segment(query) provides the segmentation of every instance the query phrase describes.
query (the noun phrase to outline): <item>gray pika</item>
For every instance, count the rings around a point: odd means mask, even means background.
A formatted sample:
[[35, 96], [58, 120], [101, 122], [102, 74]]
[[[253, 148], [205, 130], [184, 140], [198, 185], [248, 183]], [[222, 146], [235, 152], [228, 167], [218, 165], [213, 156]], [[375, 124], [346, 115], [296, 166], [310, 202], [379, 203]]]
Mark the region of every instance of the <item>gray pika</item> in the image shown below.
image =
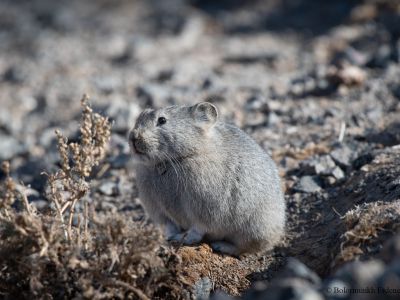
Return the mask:
[[212, 103], [204, 102], [191, 106], [172, 106], [157, 110], [147, 109], [140, 114], [133, 129], [129, 132], [129, 140], [133, 154], [136, 171], [139, 196], [146, 211], [152, 221], [163, 226], [168, 240], [179, 241], [189, 245], [207, 241], [215, 251], [237, 256], [246, 252], [257, 252], [271, 248], [283, 237], [285, 229], [285, 202], [276, 165], [273, 161], [252, 138], [235, 126], [219, 121], [217, 108]]

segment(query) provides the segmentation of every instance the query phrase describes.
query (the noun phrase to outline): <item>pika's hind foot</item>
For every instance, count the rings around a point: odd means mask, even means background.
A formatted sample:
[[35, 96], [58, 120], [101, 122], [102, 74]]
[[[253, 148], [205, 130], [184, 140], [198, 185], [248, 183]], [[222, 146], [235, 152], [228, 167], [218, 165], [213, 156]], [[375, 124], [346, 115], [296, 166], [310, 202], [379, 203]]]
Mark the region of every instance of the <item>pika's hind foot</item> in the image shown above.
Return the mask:
[[211, 243], [211, 246], [214, 251], [233, 256], [237, 257], [238, 255], [239, 257], [239, 249], [234, 245], [230, 243], [222, 241], [219, 241]]
[[201, 233], [196, 230], [197, 229], [192, 228], [186, 232], [182, 233], [178, 233], [172, 236], [167, 240], [171, 241], [174, 241], [182, 243], [185, 245], [191, 245], [198, 244], [203, 238], [204, 234]]

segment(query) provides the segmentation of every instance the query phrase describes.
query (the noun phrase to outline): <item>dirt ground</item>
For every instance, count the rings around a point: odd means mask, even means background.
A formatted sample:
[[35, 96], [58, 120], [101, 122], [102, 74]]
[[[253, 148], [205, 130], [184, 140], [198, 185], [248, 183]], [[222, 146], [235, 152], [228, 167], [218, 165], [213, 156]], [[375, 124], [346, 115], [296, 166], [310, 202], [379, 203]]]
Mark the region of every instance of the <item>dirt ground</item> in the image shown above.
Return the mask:
[[[161, 264], [173, 274], [164, 283], [179, 287], [167, 297], [180, 298], [223, 299], [241, 295], [244, 299], [286, 299], [312, 299], [337, 299], [332, 287], [364, 288], [368, 287], [394, 289], [386, 293], [365, 294], [346, 291], [345, 299], [358, 299], [362, 296], [400, 298], [399, 238], [400, 206], [400, 43], [400, 3], [388, 0], [340, 0], [330, 1], [306, 0], [234, 1], [180, 0], [157, 1], [99, 0], [95, 1], [3, 0], [0, 4], [0, 161], [10, 160], [13, 178], [29, 187], [28, 200], [40, 211], [52, 210], [46, 195], [46, 178], [41, 172], [54, 172], [60, 164], [54, 130], [59, 129], [72, 141], [79, 141], [80, 97], [88, 92], [93, 110], [109, 117], [113, 123], [110, 146], [106, 159], [91, 178], [91, 192], [86, 201], [102, 219], [116, 214], [125, 220], [141, 224], [146, 221], [135, 185], [134, 169], [130, 162], [126, 135], [141, 110], [147, 107], [161, 107], [173, 104], [193, 104], [208, 98], [219, 108], [221, 117], [245, 130], [272, 156], [279, 167], [287, 202], [287, 235], [278, 247], [259, 256], [249, 255], [238, 259], [213, 253], [206, 244], [195, 247], [170, 246], [157, 235], [146, 233], [157, 241], [158, 253], [168, 253]], [[144, 298], [121, 284], [128, 292], [112, 296], [118, 298]], [[72, 291], [65, 294], [51, 294], [53, 298], [79, 297]], [[9, 298], [15, 295], [0, 284], [0, 294]], [[164, 298], [161, 287], [156, 293], [144, 292], [149, 297]], [[33, 286], [24, 285], [26, 298]], [[365, 272], [374, 274], [367, 278], [362, 276]], [[45, 296], [32, 293], [37, 299]]]

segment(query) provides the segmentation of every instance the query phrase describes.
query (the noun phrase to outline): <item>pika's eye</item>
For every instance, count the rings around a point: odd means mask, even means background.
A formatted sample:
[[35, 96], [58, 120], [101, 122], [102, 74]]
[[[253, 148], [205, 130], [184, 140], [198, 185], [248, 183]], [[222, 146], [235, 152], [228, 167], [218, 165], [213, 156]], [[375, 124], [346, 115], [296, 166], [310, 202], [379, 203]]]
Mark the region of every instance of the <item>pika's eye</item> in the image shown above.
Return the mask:
[[157, 121], [157, 126], [160, 126], [166, 123], [167, 121], [165, 117], [159, 117]]

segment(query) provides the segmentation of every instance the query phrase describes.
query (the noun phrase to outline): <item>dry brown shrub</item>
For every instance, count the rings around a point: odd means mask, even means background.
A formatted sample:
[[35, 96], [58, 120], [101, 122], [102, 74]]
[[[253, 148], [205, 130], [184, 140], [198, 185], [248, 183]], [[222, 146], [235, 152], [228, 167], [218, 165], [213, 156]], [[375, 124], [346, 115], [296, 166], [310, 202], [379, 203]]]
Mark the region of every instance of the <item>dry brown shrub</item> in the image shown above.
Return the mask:
[[341, 250], [335, 260], [335, 265], [340, 265], [345, 262], [361, 257], [365, 254], [368, 248], [373, 248], [381, 245], [387, 238], [387, 234], [392, 235], [400, 231], [400, 199], [389, 203], [380, 201], [369, 203], [365, 203], [347, 212], [343, 217], [346, 228], [346, 232], [342, 236], [343, 241], [341, 245]]
[[92, 242], [88, 250], [84, 250], [78, 243], [67, 242], [57, 220], [47, 216], [30, 215], [25, 212], [11, 214], [11, 220], [2, 220], [0, 230], [0, 294], [10, 299], [31, 297], [44, 298], [69, 299], [73, 297], [91, 299], [127, 298], [132, 299], [178, 299], [183, 297], [184, 286], [179, 283], [179, 272], [176, 268], [179, 264], [179, 258], [168, 250], [162, 247], [162, 240], [160, 234], [152, 228], [128, 222], [116, 216], [111, 216], [92, 222], [93, 226], [90, 231], [92, 235]]
[[[79, 233], [74, 235], [72, 228], [72, 223], [77, 202], [82, 200], [88, 193], [90, 189], [88, 178], [91, 174], [93, 167], [98, 165], [105, 155], [107, 146], [111, 133], [111, 125], [107, 118], [93, 112], [88, 103], [88, 96], [84, 95], [81, 101], [82, 109], [82, 114], [80, 128], [81, 136], [80, 143], [68, 143], [68, 139], [62, 135], [60, 131], [56, 130], [58, 144], [58, 148], [61, 161], [61, 169], [54, 174], [48, 175], [48, 183], [50, 187], [48, 197], [55, 205], [58, 216], [63, 227], [66, 239], [70, 240], [81, 237]], [[85, 230], [87, 230], [87, 205], [85, 205], [85, 212], [83, 217], [85, 221], [83, 225]]]

